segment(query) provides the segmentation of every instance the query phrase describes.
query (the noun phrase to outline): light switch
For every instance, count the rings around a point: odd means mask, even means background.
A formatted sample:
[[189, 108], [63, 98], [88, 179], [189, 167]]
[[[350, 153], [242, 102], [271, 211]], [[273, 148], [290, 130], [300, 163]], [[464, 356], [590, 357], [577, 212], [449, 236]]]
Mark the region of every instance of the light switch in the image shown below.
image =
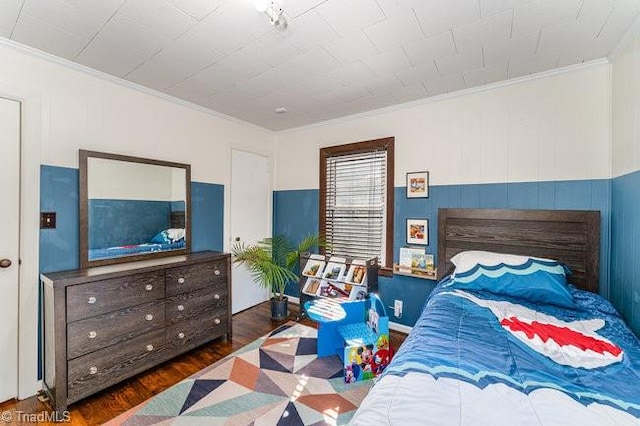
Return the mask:
[[40, 229], [52, 229], [56, 228], [56, 213], [54, 212], [41, 212], [40, 221]]

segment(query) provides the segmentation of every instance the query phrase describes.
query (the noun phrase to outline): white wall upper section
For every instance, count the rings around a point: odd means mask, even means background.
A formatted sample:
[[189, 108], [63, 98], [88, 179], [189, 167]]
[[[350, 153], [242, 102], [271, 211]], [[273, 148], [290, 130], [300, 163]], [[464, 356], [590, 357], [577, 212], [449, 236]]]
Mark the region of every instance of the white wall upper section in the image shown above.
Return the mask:
[[300, 128], [278, 133], [276, 148], [276, 190], [318, 188], [318, 174], [319, 148], [389, 136], [395, 136], [395, 186], [405, 186], [405, 173], [412, 171], [429, 170], [431, 185], [480, 183], [542, 181], [605, 178], [610, 177], [610, 72], [608, 63], [599, 63], [590, 66], [459, 96], [452, 96], [369, 115], [350, 117], [320, 125]]
[[87, 191], [89, 199], [145, 200], [150, 201], [173, 201], [186, 200], [186, 171], [181, 169], [149, 164], [119, 161], [108, 159], [89, 157], [88, 162], [88, 186]]
[[239, 147], [268, 155], [273, 151], [274, 133], [262, 128], [210, 114], [139, 91], [77, 69], [72, 68], [4, 44], [0, 44], [0, 95], [10, 97], [21, 88], [26, 87], [41, 98], [43, 106], [41, 156], [41, 164], [78, 168], [78, 148], [192, 164], [192, 180], [226, 185], [230, 177], [230, 147]]
[[637, 20], [631, 34], [625, 40], [612, 61], [612, 173], [614, 177], [640, 170], [640, 20]]

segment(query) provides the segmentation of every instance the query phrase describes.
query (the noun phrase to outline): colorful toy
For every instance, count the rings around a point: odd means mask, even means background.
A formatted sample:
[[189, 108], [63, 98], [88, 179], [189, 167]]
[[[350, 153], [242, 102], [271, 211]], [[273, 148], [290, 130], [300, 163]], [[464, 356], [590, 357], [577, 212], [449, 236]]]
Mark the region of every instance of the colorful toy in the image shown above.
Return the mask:
[[343, 359], [345, 384], [374, 378], [382, 373], [391, 360], [393, 354], [389, 342], [389, 332], [388, 319], [383, 304], [377, 296], [371, 293], [371, 298], [365, 302], [369, 305], [365, 312], [365, 317], [362, 322], [339, 326], [338, 330], [344, 341], [344, 350]]

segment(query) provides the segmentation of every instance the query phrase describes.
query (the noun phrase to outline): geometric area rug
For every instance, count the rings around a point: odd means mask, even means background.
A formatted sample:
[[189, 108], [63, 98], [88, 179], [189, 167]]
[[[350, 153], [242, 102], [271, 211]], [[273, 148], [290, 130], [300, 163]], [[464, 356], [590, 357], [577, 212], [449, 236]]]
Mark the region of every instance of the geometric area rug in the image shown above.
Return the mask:
[[108, 426], [192, 425], [344, 425], [348, 423], [373, 384], [373, 379], [345, 384], [343, 378], [343, 365], [337, 356], [318, 358], [316, 352], [317, 330], [295, 322], [290, 322], [255, 341], [108, 422]]

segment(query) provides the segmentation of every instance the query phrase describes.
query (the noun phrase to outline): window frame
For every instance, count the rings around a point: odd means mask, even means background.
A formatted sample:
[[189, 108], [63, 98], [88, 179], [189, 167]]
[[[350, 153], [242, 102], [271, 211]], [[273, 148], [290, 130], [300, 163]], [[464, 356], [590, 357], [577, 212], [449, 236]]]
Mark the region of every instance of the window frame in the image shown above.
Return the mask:
[[385, 224], [386, 228], [384, 254], [385, 252], [385, 264], [380, 266], [378, 275], [391, 276], [392, 272], [394, 239], [394, 194], [395, 166], [394, 153], [395, 137], [386, 137], [377, 139], [335, 146], [320, 148], [319, 165], [319, 177], [320, 181], [319, 200], [319, 232], [322, 237], [326, 237], [326, 197], [327, 159], [333, 157], [383, 150], [387, 151], [386, 168], [386, 176], [385, 213], [386, 217]]

